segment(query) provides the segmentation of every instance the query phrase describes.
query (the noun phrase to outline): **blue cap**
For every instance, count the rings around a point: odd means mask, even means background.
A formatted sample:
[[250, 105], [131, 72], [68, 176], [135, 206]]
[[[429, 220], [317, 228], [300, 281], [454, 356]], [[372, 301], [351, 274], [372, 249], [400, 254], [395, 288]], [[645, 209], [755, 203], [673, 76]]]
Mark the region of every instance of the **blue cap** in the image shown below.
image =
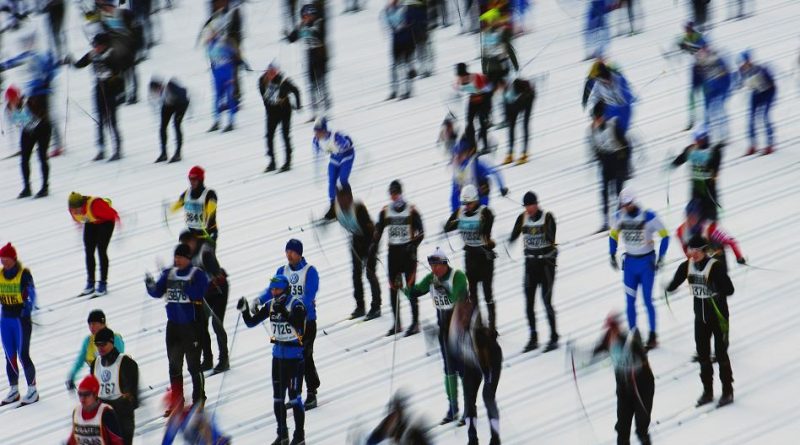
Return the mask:
[[693, 138], [696, 142], [697, 141], [705, 139], [707, 140], [708, 138], [708, 133], [707, 129], [705, 125], [702, 125], [696, 129], [693, 134]]
[[313, 126], [313, 130], [316, 131], [328, 131], [327, 118], [323, 117], [318, 117], [315, 121]]
[[277, 289], [284, 290], [289, 287], [289, 279], [284, 275], [280, 274], [274, 276], [270, 281], [269, 285], [268, 290]]
[[747, 63], [751, 61], [751, 51], [750, 49], [746, 49], [739, 54], [739, 58], [740, 64], [742, 64]]
[[301, 241], [293, 238], [288, 241], [285, 248], [285, 251], [293, 251], [300, 255], [304, 254], [303, 253], [303, 245]]

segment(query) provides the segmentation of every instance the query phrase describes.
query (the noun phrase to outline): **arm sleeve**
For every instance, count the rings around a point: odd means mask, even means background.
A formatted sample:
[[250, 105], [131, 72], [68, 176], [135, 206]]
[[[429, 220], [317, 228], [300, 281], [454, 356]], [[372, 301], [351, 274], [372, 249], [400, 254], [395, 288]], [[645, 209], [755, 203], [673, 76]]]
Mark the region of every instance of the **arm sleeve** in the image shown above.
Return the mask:
[[306, 275], [306, 287], [304, 291], [304, 305], [307, 307], [315, 305], [315, 300], [319, 287], [319, 275], [315, 267], [311, 266]]
[[83, 68], [89, 65], [91, 62], [90, 52], [87, 52], [87, 53], [72, 65], [76, 68]]
[[688, 260], [681, 263], [675, 273], [670, 283], [666, 289], [669, 292], [674, 292], [686, 279], [688, 275]]
[[[123, 338], [119, 333], [115, 333], [114, 338], [114, 345], [117, 350], [121, 353], [125, 353], [125, 343]], [[87, 340], [88, 342], [88, 338], [87, 336]]]
[[682, 165], [687, 161], [688, 153], [689, 150], [691, 146], [688, 147], [687, 147], [672, 161], [671, 165], [675, 167]]
[[121, 433], [121, 430], [117, 416], [113, 409], [106, 409], [102, 416], [102, 433], [105, 445], [124, 445]]
[[362, 202], [356, 208], [356, 214], [359, 226], [361, 227], [367, 237], [369, 237], [369, 234], [374, 233], [375, 227], [369, 215], [368, 211], [366, 207]]
[[246, 326], [250, 328], [255, 326], [266, 320], [269, 316], [269, 307], [268, 303], [260, 307], [257, 313], [251, 315], [249, 311], [242, 312], [242, 317], [244, 321]]
[[286, 80], [287, 84], [288, 84], [289, 92], [295, 96], [296, 102], [296, 106], [298, 109], [301, 108], [301, 95], [299, 90], [294, 83], [288, 80]]
[[720, 168], [721, 160], [721, 145], [717, 143], [712, 149], [712, 153], [710, 161], [710, 167], [713, 173], [713, 175], [715, 178]]
[[455, 212], [459, 208], [460, 200], [459, 201], [460, 188], [458, 184], [454, 181], [452, 181], [450, 202], [451, 200], [451, 212]]
[[595, 346], [592, 351], [592, 355], [593, 357], [608, 351], [610, 346], [610, 335], [609, 331], [606, 331], [601, 339]]
[[91, 210], [92, 214], [96, 216], [99, 220], [104, 222], [113, 221], [119, 221], [119, 217], [118, 212], [114, 209], [103, 199], [96, 199], [92, 201]]
[[184, 205], [184, 202], [185, 192], [182, 192], [177, 200], [171, 204], [170, 209], [171, 212], [174, 213], [181, 209]]
[[480, 228], [480, 233], [485, 242], [491, 241], [491, 233], [493, 226], [494, 220], [494, 216], [491, 210], [487, 206], [482, 210]]
[[450, 232], [456, 230], [458, 226], [458, 222], [460, 211], [460, 209], [456, 209], [450, 216], [446, 222], [444, 226], [444, 232]]
[[374, 228], [374, 239], [377, 243], [381, 239], [383, 231], [385, 227], [385, 222], [386, 208], [384, 207], [379, 214], [378, 220], [376, 222]]
[[166, 291], [166, 283], [169, 270], [170, 269], [166, 269], [162, 271], [162, 272], [153, 288], [147, 288], [148, 293], [151, 297], [156, 298], [161, 298]]
[[207, 291], [209, 284], [207, 275], [203, 271], [198, 269], [194, 274], [191, 280], [188, 284], [185, 289], [186, 294], [190, 297], [190, 299], [196, 302], [202, 302]]
[[120, 384], [120, 391], [123, 395], [131, 404], [134, 409], [139, 406], [139, 372], [137, 363], [128, 356], [124, 356], [120, 365], [120, 371], [121, 375]]
[[551, 243], [555, 245], [556, 241], [557, 224], [554, 216], [548, 211], [545, 216], [545, 236], [547, 240]]
[[485, 165], [479, 160], [476, 163], [477, 174], [478, 178], [488, 178], [488, 176], [492, 176], [496, 182], [499, 189], [501, 189], [505, 187], [502, 176], [497, 169], [492, 168]]
[[417, 232], [412, 241], [416, 246], [420, 245], [424, 238], [424, 228], [422, 220], [420, 213], [415, 209], [417, 208], [412, 208], [411, 212], [412, 224], [412, 232]]
[[306, 317], [306, 310], [304, 305], [297, 304], [293, 306], [293, 307], [289, 315], [288, 320], [291, 325], [299, 332], [305, 333], [304, 332]]
[[77, 374], [83, 366], [85, 362], [85, 358], [88, 348], [88, 343], [91, 336], [85, 336], [84, 340], [77, 356], [68, 375], [68, 380], [72, 381], [76, 378]]
[[266, 91], [266, 86], [265, 75], [262, 75], [258, 80], [258, 87], [262, 101], [266, 107], [267, 104], [267, 100], [263, 97]]
[[453, 281], [452, 293], [451, 297], [453, 302], [466, 300], [467, 298], [468, 289], [466, 276], [461, 270], [455, 271], [455, 275]]
[[216, 219], [217, 199], [217, 195], [214, 190], [209, 190], [206, 196], [205, 210], [207, 217], [206, 226], [210, 229], [216, 228]]
[[509, 238], [509, 242], [514, 242], [521, 235], [524, 218], [525, 213], [521, 213], [517, 218], [513, 227]]
[[709, 274], [709, 279], [713, 284], [714, 288], [717, 292], [719, 294], [726, 297], [734, 294], [734, 287], [730, 278], [721, 266], [717, 264], [714, 264]]
[[616, 226], [612, 226], [612, 227], [609, 233], [609, 254], [612, 256], [616, 255], [618, 247], [619, 231]]
[[716, 224], [711, 233], [710, 237], [712, 241], [721, 245], [728, 246], [732, 250], [734, 254], [737, 259], [741, 259], [743, 256], [738, 244], [735, 239], [720, 228]]
[[430, 284], [432, 280], [432, 273], [428, 273], [421, 281], [417, 283], [409, 289], [409, 293], [408, 297], [415, 297], [427, 294], [430, 290]]
[[202, 259], [205, 271], [211, 276], [214, 277], [218, 276], [221, 272], [219, 264], [215, 254], [210, 251], [205, 251], [202, 256]]

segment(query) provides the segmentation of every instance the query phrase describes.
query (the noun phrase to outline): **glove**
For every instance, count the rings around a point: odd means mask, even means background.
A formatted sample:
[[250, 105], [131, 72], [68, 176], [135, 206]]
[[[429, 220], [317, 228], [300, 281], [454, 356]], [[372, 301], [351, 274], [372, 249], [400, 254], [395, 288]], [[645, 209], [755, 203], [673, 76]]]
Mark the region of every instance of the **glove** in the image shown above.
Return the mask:
[[77, 388], [76, 387], [73, 380], [71, 379], [69, 379], [65, 381], [65, 386], [68, 391], [73, 391]]
[[504, 187], [500, 189], [501, 196], [505, 197], [506, 196], [508, 195], [509, 191], [510, 190], [506, 187]]
[[740, 257], [742, 258], [737, 258], [737, 263], [741, 265], [746, 265], [747, 263], [745, 257]]
[[610, 264], [613, 270], [619, 270], [619, 267], [616, 256], [612, 255], [610, 257]]
[[275, 312], [279, 313], [284, 314], [287, 312], [286, 305], [286, 299], [285, 295], [283, 295], [277, 299], [273, 299], [272, 308]]
[[145, 283], [148, 289], [155, 287], [156, 282], [155, 281], [153, 275], [146, 271], [145, 276]]
[[238, 301], [236, 306], [237, 310], [241, 312], [245, 312], [249, 310], [248, 303], [245, 297], [241, 297]]
[[663, 257], [659, 257], [656, 261], [655, 265], [654, 266], [656, 271], [660, 270], [661, 266], [662, 268], [664, 264], [664, 260]]

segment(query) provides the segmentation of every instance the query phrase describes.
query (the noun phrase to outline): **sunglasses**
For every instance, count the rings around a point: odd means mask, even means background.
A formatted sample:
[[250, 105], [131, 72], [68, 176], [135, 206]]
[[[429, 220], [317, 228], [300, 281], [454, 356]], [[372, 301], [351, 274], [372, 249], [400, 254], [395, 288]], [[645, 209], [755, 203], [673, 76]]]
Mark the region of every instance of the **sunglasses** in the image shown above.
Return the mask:
[[94, 342], [95, 346], [101, 347], [109, 343], [110, 342], [106, 342], [104, 341], [102, 342]]
[[77, 393], [79, 397], [88, 397], [92, 395], [94, 395], [94, 393], [89, 391], [80, 391]]

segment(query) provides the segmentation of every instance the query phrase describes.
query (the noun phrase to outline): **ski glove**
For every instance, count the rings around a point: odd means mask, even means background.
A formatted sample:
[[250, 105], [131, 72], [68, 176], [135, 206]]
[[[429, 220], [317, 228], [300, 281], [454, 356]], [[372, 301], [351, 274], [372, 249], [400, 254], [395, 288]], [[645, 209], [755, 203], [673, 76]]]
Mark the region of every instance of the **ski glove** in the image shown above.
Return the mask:
[[77, 388], [76, 387], [73, 380], [71, 379], [69, 379], [65, 381], [65, 386], [68, 391], [73, 391]]
[[743, 257], [739, 258], [736, 259], [737, 263], [741, 265], [747, 265], [746, 259]]
[[508, 195], [509, 191], [510, 190], [506, 187], [504, 187], [500, 189], [501, 196], [505, 197], [506, 196]]
[[660, 268], [662, 268], [664, 264], [664, 260], [663, 257], [659, 257], [656, 261], [654, 267], [656, 271], [660, 270]]
[[146, 287], [150, 290], [154, 289], [156, 284], [156, 283], [152, 275], [148, 272], [145, 275], [145, 281]]
[[612, 255], [610, 257], [610, 264], [613, 270], [619, 270], [619, 266], [617, 261], [616, 256]]
[[248, 303], [245, 297], [242, 297], [238, 300], [236, 308], [241, 312], [245, 312], [248, 311], [249, 307], [248, 308]]

